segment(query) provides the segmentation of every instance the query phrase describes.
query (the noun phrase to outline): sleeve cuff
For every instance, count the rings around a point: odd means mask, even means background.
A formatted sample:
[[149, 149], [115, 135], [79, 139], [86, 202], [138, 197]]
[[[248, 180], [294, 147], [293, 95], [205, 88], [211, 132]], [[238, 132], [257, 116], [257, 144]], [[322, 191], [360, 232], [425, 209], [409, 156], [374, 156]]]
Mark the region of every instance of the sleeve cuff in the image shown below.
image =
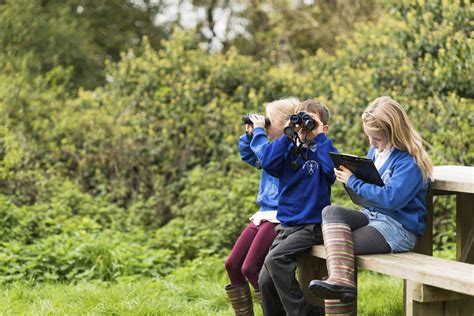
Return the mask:
[[246, 142], [246, 143], [250, 143], [250, 140], [251, 142], [253, 136], [246, 133], [245, 133], [240, 136], [240, 140]]
[[263, 134], [264, 135], [266, 136], [266, 133], [264, 128], [258, 127], [254, 129], [253, 132], [254, 136]]
[[354, 189], [351, 187], [353, 187], [353, 183], [358, 179], [355, 175], [351, 175], [348, 179], [347, 181], [347, 185], [350, 189]]
[[279, 141], [285, 146], [289, 146], [291, 142], [291, 139], [287, 136], [284, 134], [279, 138]]

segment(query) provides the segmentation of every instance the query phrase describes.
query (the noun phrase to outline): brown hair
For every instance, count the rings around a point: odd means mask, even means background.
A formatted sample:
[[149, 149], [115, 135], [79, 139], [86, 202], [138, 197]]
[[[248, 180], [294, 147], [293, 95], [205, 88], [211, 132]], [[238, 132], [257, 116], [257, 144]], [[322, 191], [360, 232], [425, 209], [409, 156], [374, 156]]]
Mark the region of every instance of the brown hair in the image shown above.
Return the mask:
[[299, 104], [296, 108], [296, 112], [301, 112], [301, 111], [314, 113], [318, 114], [319, 117], [321, 121], [324, 125], [328, 125], [330, 115], [329, 110], [322, 102], [312, 99], [308, 99], [310, 100], [306, 100]]

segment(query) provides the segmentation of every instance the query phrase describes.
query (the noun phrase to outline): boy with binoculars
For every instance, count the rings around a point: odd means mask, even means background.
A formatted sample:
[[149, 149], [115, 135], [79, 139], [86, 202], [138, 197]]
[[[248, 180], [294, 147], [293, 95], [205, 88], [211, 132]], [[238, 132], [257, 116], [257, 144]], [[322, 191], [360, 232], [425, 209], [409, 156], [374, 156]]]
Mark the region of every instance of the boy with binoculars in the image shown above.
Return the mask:
[[323, 208], [330, 205], [331, 186], [335, 181], [334, 167], [328, 152], [337, 152], [331, 141], [326, 135], [328, 131], [329, 111], [323, 103], [315, 100], [306, 100], [297, 106], [295, 115], [292, 115], [286, 125], [285, 135], [269, 144], [265, 149], [261, 157], [260, 162], [262, 169], [271, 175], [279, 179], [279, 192], [277, 216], [280, 224], [275, 228], [277, 235], [264, 262], [259, 278], [260, 289], [262, 296], [262, 307], [265, 315], [319, 315], [323, 312], [319, 307], [313, 306], [304, 299], [303, 293], [295, 277], [297, 255], [307, 251], [314, 245], [323, 243], [321, 228], [321, 213]]

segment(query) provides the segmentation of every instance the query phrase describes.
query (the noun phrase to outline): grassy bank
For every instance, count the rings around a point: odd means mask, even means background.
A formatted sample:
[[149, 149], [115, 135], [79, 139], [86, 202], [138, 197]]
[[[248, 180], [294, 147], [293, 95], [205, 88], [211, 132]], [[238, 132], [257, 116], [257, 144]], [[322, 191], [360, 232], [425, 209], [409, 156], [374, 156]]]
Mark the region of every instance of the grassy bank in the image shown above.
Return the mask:
[[[205, 263], [202, 259], [189, 264], [185, 267], [181, 268], [164, 278], [158, 279], [123, 279], [116, 283], [96, 282], [84, 282], [76, 284], [49, 284], [45, 283], [34, 286], [24, 283], [16, 283], [0, 287], [0, 314], [5, 315], [21, 314], [30, 315], [148, 315], [234, 315], [229, 307], [223, 287], [227, 280], [222, 268], [223, 259], [217, 258], [210, 258]], [[359, 274], [359, 315], [398, 315], [403, 314], [403, 298], [402, 281], [361, 270]], [[254, 305], [257, 315], [262, 315], [259, 307]]]

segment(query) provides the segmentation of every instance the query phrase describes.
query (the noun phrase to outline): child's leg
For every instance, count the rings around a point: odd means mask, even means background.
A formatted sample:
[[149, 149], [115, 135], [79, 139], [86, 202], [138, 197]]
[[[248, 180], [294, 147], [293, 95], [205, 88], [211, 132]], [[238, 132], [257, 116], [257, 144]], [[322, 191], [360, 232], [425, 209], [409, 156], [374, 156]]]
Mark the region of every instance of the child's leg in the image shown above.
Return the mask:
[[275, 227], [277, 224], [265, 221], [260, 225], [258, 227], [258, 231], [251, 245], [244, 262], [242, 266], [242, 273], [252, 285], [255, 289], [259, 289], [258, 281], [258, 277], [261, 269], [263, 265], [264, 260], [276, 236]]
[[354, 249], [354, 254], [356, 255], [373, 254], [388, 253], [392, 250], [381, 233], [371, 226], [365, 226], [352, 232], [353, 237]]
[[257, 227], [251, 222], [240, 235], [231, 252], [231, 253], [225, 262], [225, 267], [228, 273], [231, 285], [240, 285], [246, 283], [246, 279], [242, 272], [242, 266], [251, 245], [257, 233]]
[[262, 299], [261, 304], [264, 315], [286, 316], [286, 313], [280, 299], [274, 283], [265, 265], [263, 265], [259, 275], [259, 282], [261, 297]]
[[369, 221], [363, 213], [336, 206], [328, 206], [323, 211], [323, 225], [322, 223], [323, 236], [327, 257], [326, 261], [329, 277], [326, 281], [315, 280], [311, 281], [310, 288], [313, 293], [323, 298], [330, 299], [341, 299], [345, 301], [352, 301], [356, 299], [356, 291], [354, 278], [355, 266], [353, 240], [351, 231], [367, 225]]
[[356, 302], [341, 302], [340, 300], [336, 299], [326, 299], [324, 300], [325, 306], [325, 315], [329, 316], [330, 315], [338, 316], [345, 315], [345, 316], [352, 315], [357, 315], [357, 309]]
[[315, 307], [311, 306], [304, 298], [303, 293], [297, 280], [295, 275], [297, 255], [310, 249], [313, 245], [322, 243], [321, 233], [319, 225], [310, 225], [284, 228], [280, 224], [277, 228], [278, 234], [273, 245], [264, 262], [264, 267], [260, 275], [260, 285], [263, 301], [262, 305], [265, 315], [281, 315], [282, 305], [287, 315], [307, 315], [315, 311]]
[[[259, 287], [262, 299], [261, 305], [263, 310], [264, 315], [273, 315], [277, 316], [286, 314], [280, 299], [274, 283], [270, 274], [264, 264], [261, 269], [259, 276]], [[283, 231], [277, 226], [275, 230], [277, 234], [271, 246], [270, 251], [277, 247], [282, 242], [283, 238]]]
[[322, 220], [323, 224], [329, 224], [340, 223], [347, 224], [351, 229], [353, 231], [365, 226], [368, 225], [369, 221], [367, 217], [361, 212], [335, 205], [331, 205], [324, 208], [322, 214]]
[[[335, 206], [323, 210], [323, 222], [328, 224], [328, 226], [341, 224], [349, 226], [352, 231], [353, 250], [354, 254], [382, 253], [390, 251], [390, 248], [381, 234], [374, 228], [370, 226], [366, 226], [368, 221], [365, 215], [357, 211], [354, 211]], [[326, 315], [354, 315], [357, 313], [355, 303], [353, 302], [342, 302], [336, 298], [336, 300], [326, 299], [325, 302], [325, 311]], [[339, 247], [338, 250], [344, 250], [344, 247]], [[314, 286], [318, 281], [310, 283]], [[328, 242], [327, 248], [331, 249]], [[330, 265], [328, 262], [328, 271], [330, 271], [329, 267]]]
[[383, 236], [372, 226], [367, 226], [369, 222], [366, 216], [359, 211], [352, 210], [338, 206], [328, 206], [323, 211], [323, 223], [329, 224], [342, 223], [349, 225], [352, 231], [353, 246], [355, 255], [383, 253], [387, 253], [391, 251], [390, 247]]

